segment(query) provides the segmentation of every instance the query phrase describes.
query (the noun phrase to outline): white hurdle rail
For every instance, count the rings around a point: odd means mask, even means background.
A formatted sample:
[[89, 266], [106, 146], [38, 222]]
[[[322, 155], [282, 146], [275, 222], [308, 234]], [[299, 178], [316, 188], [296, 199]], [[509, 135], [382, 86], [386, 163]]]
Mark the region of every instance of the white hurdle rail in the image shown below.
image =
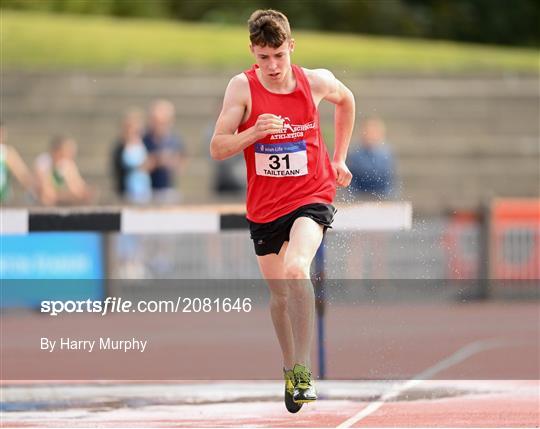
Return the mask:
[[[228, 205], [189, 205], [169, 206], [77, 207], [1, 208], [0, 213], [0, 235], [26, 234], [36, 232], [58, 232], [63, 231], [94, 232], [132, 234], [171, 234], [194, 233], [216, 233], [222, 231], [244, 229], [249, 228], [245, 216], [245, 206], [240, 204]], [[412, 227], [412, 205], [408, 202], [366, 202], [349, 205], [336, 205], [337, 209], [333, 225], [334, 231], [386, 231], [407, 230]]]

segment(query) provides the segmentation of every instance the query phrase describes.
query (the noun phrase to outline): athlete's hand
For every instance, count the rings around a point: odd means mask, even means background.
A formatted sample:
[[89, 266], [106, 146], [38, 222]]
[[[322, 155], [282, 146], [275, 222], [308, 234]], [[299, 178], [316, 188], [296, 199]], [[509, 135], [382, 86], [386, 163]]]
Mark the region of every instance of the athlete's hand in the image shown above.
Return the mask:
[[335, 160], [332, 164], [333, 169], [336, 176], [336, 182], [338, 186], [347, 187], [351, 182], [352, 178], [352, 174], [346, 165], [344, 161], [337, 162]]
[[274, 134], [279, 132], [283, 127], [283, 120], [278, 116], [271, 114], [262, 114], [258, 116], [254, 128], [258, 138], [263, 138], [269, 134]]

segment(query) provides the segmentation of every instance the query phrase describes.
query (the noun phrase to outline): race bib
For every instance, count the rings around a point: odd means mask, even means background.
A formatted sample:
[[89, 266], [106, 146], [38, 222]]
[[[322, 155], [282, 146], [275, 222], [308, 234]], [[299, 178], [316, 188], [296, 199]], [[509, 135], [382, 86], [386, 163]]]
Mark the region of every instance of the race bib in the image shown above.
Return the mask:
[[268, 144], [255, 143], [255, 153], [256, 171], [257, 175], [275, 177], [302, 176], [308, 174], [308, 166], [306, 146], [305, 140], [299, 142]]

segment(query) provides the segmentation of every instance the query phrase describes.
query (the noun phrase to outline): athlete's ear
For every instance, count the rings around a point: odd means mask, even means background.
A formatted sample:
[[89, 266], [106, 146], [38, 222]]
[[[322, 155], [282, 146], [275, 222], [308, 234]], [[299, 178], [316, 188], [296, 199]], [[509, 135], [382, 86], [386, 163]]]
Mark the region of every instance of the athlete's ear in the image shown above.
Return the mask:
[[291, 52], [293, 52], [295, 47], [295, 39], [291, 38], [289, 42], [289, 48]]
[[249, 48], [252, 54], [254, 54], [254, 52], [253, 45], [251, 44], [249, 44]]

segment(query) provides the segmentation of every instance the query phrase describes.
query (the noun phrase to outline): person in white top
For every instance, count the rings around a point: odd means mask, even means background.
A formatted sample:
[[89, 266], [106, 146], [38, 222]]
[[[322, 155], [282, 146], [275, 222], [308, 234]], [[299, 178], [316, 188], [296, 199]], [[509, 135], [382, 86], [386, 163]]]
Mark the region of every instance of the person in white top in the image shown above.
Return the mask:
[[75, 140], [66, 136], [57, 136], [52, 139], [49, 152], [43, 153], [36, 158], [34, 165], [35, 172], [37, 180], [38, 198], [41, 203], [48, 206], [57, 205], [87, 204], [95, 200], [96, 196], [96, 192], [88, 185], [82, 177], [75, 161], [77, 146]]

